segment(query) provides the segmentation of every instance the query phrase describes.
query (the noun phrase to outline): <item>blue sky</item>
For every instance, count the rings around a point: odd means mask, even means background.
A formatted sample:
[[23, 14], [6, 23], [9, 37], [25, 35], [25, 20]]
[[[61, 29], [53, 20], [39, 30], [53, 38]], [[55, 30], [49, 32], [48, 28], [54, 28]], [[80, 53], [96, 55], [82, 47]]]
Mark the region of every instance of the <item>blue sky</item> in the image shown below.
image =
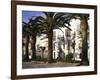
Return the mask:
[[39, 11], [22, 11], [22, 20], [27, 23], [32, 16], [38, 16], [43, 15], [43, 13]]

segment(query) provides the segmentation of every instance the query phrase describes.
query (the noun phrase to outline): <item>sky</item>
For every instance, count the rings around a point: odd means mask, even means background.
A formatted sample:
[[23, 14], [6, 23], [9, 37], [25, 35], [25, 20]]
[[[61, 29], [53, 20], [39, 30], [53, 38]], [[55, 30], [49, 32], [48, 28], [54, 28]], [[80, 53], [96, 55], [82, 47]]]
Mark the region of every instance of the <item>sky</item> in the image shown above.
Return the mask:
[[22, 17], [23, 21], [27, 23], [32, 16], [39, 16], [44, 14], [40, 11], [22, 11]]

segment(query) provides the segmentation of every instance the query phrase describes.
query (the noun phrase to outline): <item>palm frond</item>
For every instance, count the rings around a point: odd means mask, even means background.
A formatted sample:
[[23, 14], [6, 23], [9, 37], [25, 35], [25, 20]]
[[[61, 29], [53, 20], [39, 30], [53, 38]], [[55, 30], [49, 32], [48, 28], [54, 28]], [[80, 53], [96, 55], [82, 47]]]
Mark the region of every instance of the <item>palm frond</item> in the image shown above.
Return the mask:
[[64, 25], [64, 27], [65, 27], [71, 31], [73, 30], [68, 26]]
[[61, 18], [61, 17], [65, 15], [65, 13], [55, 13], [54, 18], [53, 16], [54, 21], [56, 21]]

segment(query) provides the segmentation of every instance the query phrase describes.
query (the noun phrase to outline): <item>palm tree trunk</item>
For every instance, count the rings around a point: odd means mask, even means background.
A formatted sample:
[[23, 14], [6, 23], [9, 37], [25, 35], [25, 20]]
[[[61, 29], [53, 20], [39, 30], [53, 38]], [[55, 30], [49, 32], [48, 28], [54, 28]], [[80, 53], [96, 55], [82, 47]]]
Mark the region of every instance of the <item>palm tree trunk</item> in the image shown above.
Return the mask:
[[74, 62], [75, 60], [75, 39], [74, 41], [73, 51], [74, 57], [73, 55], [74, 58]]
[[70, 40], [68, 40], [68, 54], [70, 54]]
[[51, 30], [48, 34], [48, 62], [51, 63], [53, 62], [53, 48], [52, 44], [53, 34], [53, 30]]
[[87, 43], [88, 39], [87, 40], [88, 33], [87, 35], [88, 25], [87, 18], [83, 17], [85, 18], [81, 19], [81, 24], [80, 25], [82, 36], [82, 58], [81, 65], [89, 65], [88, 56], [88, 41]]
[[29, 46], [28, 47], [29, 41], [29, 36], [27, 34], [26, 38], [27, 42], [26, 40], [26, 55], [25, 60], [29, 60], [29, 56], [28, 58], [29, 52], [28, 48]]
[[33, 54], [32, 55], [32, 59], [35, 60], [36, 58], [36, 35], [33, 35], [32, 38], [32, 42], [33, 40], [32, 45], [32, 50]]
[[75, 44], [76, 46], [75, 39], [76, 35], [74, 31], [74, 36], [73, 47], [73, 56], [75, 62]]

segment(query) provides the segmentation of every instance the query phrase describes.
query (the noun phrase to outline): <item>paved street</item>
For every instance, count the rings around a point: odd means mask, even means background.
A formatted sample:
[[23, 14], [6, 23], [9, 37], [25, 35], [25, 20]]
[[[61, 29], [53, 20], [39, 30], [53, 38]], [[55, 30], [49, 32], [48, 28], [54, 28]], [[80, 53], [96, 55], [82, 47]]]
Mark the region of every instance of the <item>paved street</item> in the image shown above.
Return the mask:
[[23, 62], [22, 66], [23, 64], [23, 68], [48, 68], [51, 67], [49, 68], [54, 67], [70, 67], [79, 65], [79, 63], [70, 63], [62, 62], [50, 63], [37, 61], [33, 61], [29, 62]]

